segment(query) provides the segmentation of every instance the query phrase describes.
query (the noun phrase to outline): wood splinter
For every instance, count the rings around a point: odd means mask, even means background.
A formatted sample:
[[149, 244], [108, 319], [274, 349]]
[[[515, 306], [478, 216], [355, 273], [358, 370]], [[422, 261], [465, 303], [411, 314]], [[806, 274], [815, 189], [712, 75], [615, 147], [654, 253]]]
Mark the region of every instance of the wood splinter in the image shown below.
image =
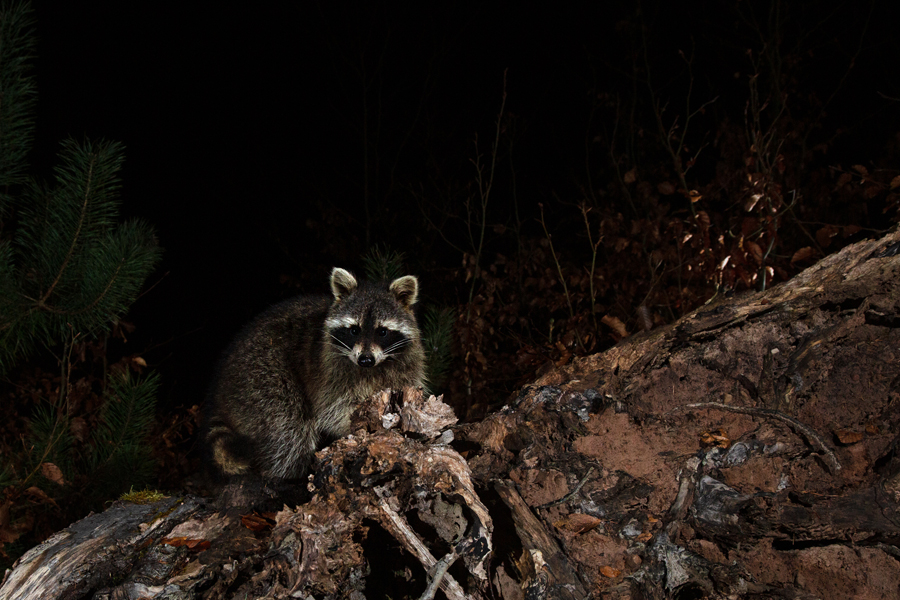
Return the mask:
[[[431, 553], [416, 533], [409, 525], [405, 518], [390, 507], [386, 499], [380, 499], [379, 508], [386, 518], [382, 521], [386, 528], [401, 544], [405, 548], [418, 559], [427, 572], [431, 573], [433, 568], [440, 563]], [[431, 588], [436, 584], [443, 590], [449, 600], [468, 600], [472, 597], [467, 595], [453, 577], [445, 572], [458, 556], [454, 556], [452, 561], [447, 562], [445, 566], [434, 569], [434, 573], [428, 588], [421, 598], [425, 599], [433, 598], [436, 590]], [[444, 557], [442, 562], [448, 558]]]

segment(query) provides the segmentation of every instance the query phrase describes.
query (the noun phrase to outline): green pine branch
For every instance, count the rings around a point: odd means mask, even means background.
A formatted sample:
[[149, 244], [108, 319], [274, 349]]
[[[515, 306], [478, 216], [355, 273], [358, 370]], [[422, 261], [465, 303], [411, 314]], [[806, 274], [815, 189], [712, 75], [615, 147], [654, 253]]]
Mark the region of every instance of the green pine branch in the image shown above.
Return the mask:
[[362, 257], [363, 269], [367, 279], [371, 281], [392, 281], [406, 274], [404, 265], [405, 257], [404, 253], [399, 251], [389, 249], [388, 247], [377, 244], [369, 249]]
[[28, 486], [49, 464], [59, 468], [67, 486], [77, 480], [89, 503], [115, 496], [128, 487], [145, 485], [152, 477], [156, 463], [153, 457], [150, 436], [155, 420], [156, 394], [159, 383], [159, 375], [154, 373], [142, 378], [136, 378], [127, 373], [113, 378], [107, 390], [99, 418], [88, 443], [77, 445], [71, 432], [71, 421], [64, 401], [48, 402], [38, 407], [32, 415], [27, 442], [27, 460], [22, 464], [27, 470], [20, 479], [4, 464], [0, 479], [6, 479], [8, 485]]
[[18, 210], [19, 219], [13, 243], [0, 245], [0, 366], [0, 373], [40, 343], [50, 346], [64, 338], [70, 330], [92, 335], [104, 332], [131, 306], [160, 255], [152, 229], [140, 220], [118, 224], [120, 182], [118, 175], [124, 156], [121, 144], [103, 141], [97, 143], [64, 141], [56, 174], [56, 185], [52, 187], [31, 183], [24, 201], [14, 203]]
[[16, 2], [10, 5], [0, 6], [0, 220], [5, 213], [8, 188], [23, 181], [27, 166], [26, 155], [30, 148], [34, 130], [34, 107], [37, 100], [34, 81], [30, 74], [31, 67], [30, 62], [34, 52], [35, 42], [30, 6], [24, 2]]
[[429, 388], [432, 393], [443, 389], [449, 376], [452, 359], [452, 345], [453, 335], [456, 319], [456, 313], [452, 308], [444, 307], [426, 306], [422, 329], [422, 341], [426, 354], [426, 378]]
[[36, 408], [31, 416], [29, 431], [29, 441], [26, 464], [28, 472], [22, 480], [19, 485], [29, 484], [36, 475], [41, 472], [42, 465], [49, 463], [59, 467], [67, 479], [71, 479], [73, 472], [72, 450], [73, 444], [69, 417], [58, 403], [47, 403]]
[[72, 332], [89, 335], [104, 333], [129, 307], [161, 254], [151, 228], [140, 222], [119, 223], [120, 185], [119, 173], [124, 157], [122, 144], [105, 141], [80, 143], [70, 139], [62, 143], [53, 184], [38, 183], [25, 177], [34, 128], [35, 83], [30, 73], [35, 41], [30, 5], [26, 1], [0, 4], [0, 374], [39, 345], [52, 347]]
[[92, 473], [95, 479], [109, 487], [122, 488], [123, 482], [132, 487], [145, 484], [152, 476], [155, 465], [149, 438], [154, 423], [156, 393], [159, 383], [159, 375], [155, 373], [143, 378], [135, 378], [127, 374], [113, 378], [101, 414], [100, 423], [94, 431], [86, 462], [87, 466], [86, 472]]
[[[34, 130], [35, 89], [29, 64], [35, 45], [30, 5], [0, 0], [0, 375], [4, 375], [14, 363], [43, 347], [55, 353], [59, 364], [58, 392], [34, 409], [20, 449], [0, 459], [0, 489], [4, 489], [8, 509], [18, 509], [20, 525], [37, 509], [22, 500], [33, 485], [48, 492], [56, 507], [73, 518], [129, 487], [149, 482], [155, 466], [149, 437], [154, 425], [157, 376], [110, 375], [104, 364], [103, 378], [108, 381], [99, 415], [73, 414], [68, 391], [73, 386], [92, 380], [94, 366], [77, 356], [76, 350], [86, 338], [107, 334], [117, 320], [129, 309], [161, 254], [151, 226], [139, 220], [120, 222], [121, 184], [119, 174], [124, 158], [123, 145], [112, 141], [63, 141], [52, 182], [40, 182], [27, 178], [27, 158]], [[94, 426], [87, 441], [73, 435], [73, 422], [78, 417]], [[8, 540], [0, 542], [0, 554], [12, 551]]]
[[3, 489], [7, 487], [16, 483], [17, 479], [14, 472], [12, 470], [9, 465], [4, 464], [0, 464], [0, 489]]

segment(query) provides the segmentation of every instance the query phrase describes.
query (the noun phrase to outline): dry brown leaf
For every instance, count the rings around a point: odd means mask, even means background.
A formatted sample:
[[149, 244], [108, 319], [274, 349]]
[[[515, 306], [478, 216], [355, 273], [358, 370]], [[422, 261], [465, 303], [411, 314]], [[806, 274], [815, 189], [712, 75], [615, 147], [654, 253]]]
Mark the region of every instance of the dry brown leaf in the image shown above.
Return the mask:
[[754, 242], [748, 240], [745, 242], [745, 246], [753, 258], [756, 264], [762, 265], [764, 260], [762, 248]]
[[900, 187], [900, 175], [898, 175], [893, 178], [890, 183], [890, 189], [893, 190], [899, 187]]
[[883, 188], [881, 184], [867, 184], [863, 189], [863, 196], [868, 199], [874, 198], [880, 194]]
[[180, 536], [181, 537], [165, 538], [161, 542], [164, 544], [176, 547], [184, 545], [187, 539], [186, 537]]
[[82, 442], [89, 438], [89, 427], [87, 422], [83, 417], [77, 416], [79, 417], [73, 417], [70, 421], [70, 431], [72, 435], [77, 441]]
[[7, 500], [4, 504], [0, 505], [0, 556], [7, 558], [10, 556], [3, 551], [4, 544], [13, 542], [25, 533], [33, 530], [34, 526], [34, 516], [33, 511], [27, 511], [23, 516], [11, 522], [10, 509], [12, 505], [12, 500]]
[[49, 462], [45, 462], [41, 464], [41, 472], [44, 477], [58, 485], [66, 485], [66, 481], [60, 468], [54, 464]]
[[256, 532], [272, 529], [273, 523], [261, 515], [254, 513], [241, 516], [241, 520], [244, 527]]
[[711, 223], [711, 219], [706, 211], [698, 211], [696, 215], [696, 219], [702, 230], [706, 230], [709, 229]]
[[632, 168], [632, 169], [628, 171], [624, 174], [623, 179], [624, 183], [628, 184], [633, 183], [636, 179], [636, 168]]
[[836, 187], [840, 188], [841, 187], [849, 183], [852, 179], [852, 174], [848, 173], [842, 173], [837, 180]]
[[844, 445], [849, 445], [857, 443], [863, 439], [864, 435], [862, 432], [845, 429], [833, 431], [834, 433], [840, 443]]
[[674, 194], [676, 190], [675, 186], [671, 183], [666, 181], [667, 182], [662, 182], [657, 185], [658, 192], [662, 195], [669, 195]]
[[584, 533], [593, 529], [600, 525], [602, 521], [598, 518], [582, 513], [573, 513], [554, 523], [554, 526], [559, 529], [573, 532], [577, 534]]
[[763, 194], [758, 193], [752, 195], [745, 201], [744, 205], [744, 209], [746, 212], [750, 212], [754, 209], [761, 198], [763, 198]]
[[814, 256], [816, 252], [815, 249], [810, 246], [808, 246], [800, 249], [795, 252], [790, 261], [792, 265], [798, 262], [804, 261]]
[[861, 165], [853, 165], [852, 168], [864, 177], [868, 175], [868, 171], [867, 171], [866, 167], [865, 167]]
[[25, 532], [12, 529], [0, 528], [0, 545], [14, 542]]
[[714, 447], [727, 448], [730, 446], [731, 442], [726, 433], [723, 429], [719, 429], [712, 431], [707, 431], [700, 434], [700, 441], [702, 446], [707, 447]]
[[827, 225], [820, 228], [816, 233], [816, 240], [822, 248], [826, 248], [831, 244], [831, 239], [839, 233], [839, 228], [832, 225]]
[[42, 503], [47, 504], [51, 504], [59, 508], [58, 504], [56, 503], [54, 499], [47, 495], [44, 491], [39, 488], [35, 486], [31, 486], [25, 490], [25, 494]]
[[621, 320], [614, 316], [608, 314], [601, 317], [601, 322], [613, 330], [615, 339], [622, 339], [628, 337], [629, 334], [625, 325]]
[[605, 565], [600, 568], [601, 574], [608, 578], [615, 578], [621, 576], [621, 571], [610, 566]]
[[191, 539], [183, 536], [167, 538], [162, 540], [162, 543], [170, 546], [177, 547], [184, 546], [191, 550], [199, 551], [208, 549], [211, 545], [210, 541], [206, 540]]

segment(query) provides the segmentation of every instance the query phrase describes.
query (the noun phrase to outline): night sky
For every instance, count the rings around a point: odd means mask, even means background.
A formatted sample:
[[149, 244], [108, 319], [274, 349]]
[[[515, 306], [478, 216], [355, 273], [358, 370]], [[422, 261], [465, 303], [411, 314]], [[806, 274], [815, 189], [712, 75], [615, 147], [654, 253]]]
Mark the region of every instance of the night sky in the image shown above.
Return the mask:
[[[579, 8], [526, 8], [515, 2], [376, 7], [383, 3], [289, 2], [36, 2], [38, 113], [33, 165], [38, 176], [49, 177], [59, 141], [68, 136], [115, 139], [126, 145], [122, 213], [152, 222], [165, 253], [162, 263], [130, 315], [147, 358], [166, 378], [164, 403], [199, 404], [215, 358], [239, 326], [267, 305], [300, 290], [325, 291], [327, 272], [333, 264], [359, 269], [358, 255], [365, 248], [363, 130], [369, 128], [370, 161], [378, 160], [378, 178], [369, 178], [370, 209], [379, 215], [369, 237], [417, 255], [419, 267], [456, 268], [462, 258], [440, 245], [417, 219], [409, 189], [431, 189], [422, 183], [470, 177], [475, 133], [486, 147], [491, 139], [507, 73], [507, 111], [516, 116], [517, 193], [524, 207], [575, 196], [584, 179], [584, 153], [593, 90], [627, 94], [631, 48], [623, 31], [634, 21], [635, 2], [578, 3]], [[864, 4], [796, 3], [788, 36], [837, 10], [814, 46], [822, 52], [804, 74], [828, 79], [830, 62], [854, 54], [863, 26], [869, 27], [855, 67], [833, 109], [856, 128], [850, 148], [863, 148], [882, 122], [895, 127], [897, 107], [878, 93], [899, 97], [895, 3]], [[678, 51], [695, 52], [696, 97], [721, 99], [709, 119], [739, 116], [746, 88], [745, 49], [759, 45], [741, 27], [733, 7], [747, 3], [645, 3], [660, 94], [682, 95], [675, 78], [685, 70]], [[330, 229], [320, 207], [333, 207], [343, 220]], [[499, 192], [496, 211], [508, 210]]]

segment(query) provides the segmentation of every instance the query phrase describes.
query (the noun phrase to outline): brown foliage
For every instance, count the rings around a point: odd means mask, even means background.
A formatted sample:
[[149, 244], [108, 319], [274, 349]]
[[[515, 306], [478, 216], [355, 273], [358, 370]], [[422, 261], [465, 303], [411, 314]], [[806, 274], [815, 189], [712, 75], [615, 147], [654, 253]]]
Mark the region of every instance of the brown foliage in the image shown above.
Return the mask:
[[[566, 364], [571, 358], [600, 351], [635, 333], [675, 320], [718, 295], [763, 289], [788, 279], [817, 260], [861, 236], [884, 231], [898, 219], [900, 181], [892, 144], [879, 156], [857, 156], [849, 169], [826, 158], [840, 138], [837, 133], [826, 141], [812, 145], [824, 120], [812, 95], [801, 96], [796, 81], [778, 91], [771, 81], [764, 84], [756, 73], [749, 78], [742, 126], [727, 118], [710, 119], [716, 98], [690, 113], [692, 87], [687, 87], [684, 115], [671, 116], [653, 93], [625, 101], [611, 93], [596, 92], [594, 111], [616, 125], [588, 133], [587, 178], [578, 196], [541, 205], [533, 222], [519, 216], [530, 213], [512, 196], [516, 221], [511, 226], [480, 221], [470, 210], [457, 215], [470, 232], [481, 230], [494, 252], [464, 251], [462, 268], [454, 274], [458, 288], [472, 290], [458, 309], [459, 363], [447, 398], [470, 420], [507, 401], [510, 393], [534, 377], [545, 366]], [[498, 127], [501, 133], [514, 129], [511, 115]], [[500, 141], [493, 158], [502, 162]], [[471, 193], [466, 207], [479, 203]], [[509, 224], [509, 213], [495, 217]], [[656, 121], [660, 135], [650, 135]]]

